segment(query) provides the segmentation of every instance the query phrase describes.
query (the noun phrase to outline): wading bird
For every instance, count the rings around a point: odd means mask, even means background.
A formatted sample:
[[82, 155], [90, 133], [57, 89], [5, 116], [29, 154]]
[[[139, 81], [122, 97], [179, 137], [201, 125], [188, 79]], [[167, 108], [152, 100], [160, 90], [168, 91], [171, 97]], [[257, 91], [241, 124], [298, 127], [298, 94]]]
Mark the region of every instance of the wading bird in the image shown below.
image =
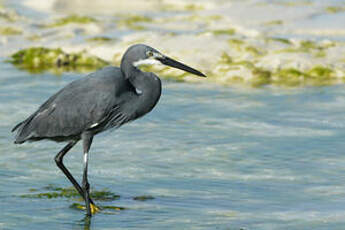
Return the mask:
[[[202, 77], [206, 77], [203, 73], [188, 66], [172, 59], [162, 54], [154, 48], [141, 44], [137, 44], [128, 48], [122, 58], [120, 67], [107, 67], [90, 74], [85, 77], [74, 81], [69, 84], [52, 96], [38, 108], [39, 109], [26, 119], [15, 126], [12, 131], [17, 131], [15, 139], [15, 144], [20, 144], [26, 141], [38, 141], [44, 139], [52, 140], [58, 142], [69, 142], [55, 157], [55, 161], [57, 165], [70, 181], [85, 201], [87, 215], [90, 216], [99, 210], [91, 198], [89, 192], [89, 185], [87, 175], [88, 167], [89, 151], [94, 135], [112, 128], [118, 128], [127, 122], [132, 121], [144, 115], [152, 110], [158, 101], [161, 95], [161, 81], [155, 74], [147, 72], [142, 72], [138, 67], [144, 64], [154, 64], [159, 63], [183, 70]], [[82, 141], [84, 157], [82, 186], [81, 187], [68, 170], [63, 163], [63, 156], [80, 140]]]

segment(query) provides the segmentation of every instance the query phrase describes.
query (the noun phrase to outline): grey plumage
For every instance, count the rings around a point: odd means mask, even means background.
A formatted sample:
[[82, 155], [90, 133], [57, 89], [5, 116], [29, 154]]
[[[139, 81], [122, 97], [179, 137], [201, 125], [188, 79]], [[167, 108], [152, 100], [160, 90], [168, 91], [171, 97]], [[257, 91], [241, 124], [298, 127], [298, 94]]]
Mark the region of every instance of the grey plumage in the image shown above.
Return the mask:
[[[127, 122], [138, 118], [151, 110], [158, 101], [161, 93], [161, 83], [158, 77], [151, 73], [147, 73], [136, 70], [137, 74], [135, 79], [125, 78], [119, 68], [115, 67], [106, 67], [83, 78], [74, 81], [62, 89], [46, 101], [35, 113], [15, 127], [12, 131], [18, 130], [17, 133], [15, 143], [22, 143], [28, 140], [33, 141], [43, 139], [50, 139], [56, 141], [66, 141], [72, 139], [80, 139], [80, 135], [85, 131], [91, 131], [95, 134], [110, 128], [118, 127]], [[134, 85], [141, 88], [142, 95], [138, 95]], [[154, 84], [155, 87], [151, 89], [147, 87]], [[150, 103], [145, 103], [148, 98]], [[100, 125], [92, 127], [96, 123]]]
[[[161, 94], [161, 81], [155, 74], [151, 73], [143, 72], [137, 67], [143, 63], [160, 63], [184, 70], [196, 75], [206, 77], [205, 75], [194, 69], [161, 54], [161, 53], [149, 46], [138, 44], [130, 47], [123, 56], [120, 68], [116, 67], [107, 67], [88, 75], [88, 76], [72, 82], [52, 96], [38, 108], [39, 109], [26, 119], [15, 126], [11, 132], [17, 131], [15, 139], [15, 144], [20, 144], [26, 141], [35, 141], [46, 139], [57, 141], [67, 141], [68, 143], [55, 157], [56, 164], [63, 172], [79, 193], [85, 200], [87, 215], [91, 216], [97, 208], [90, 197], [89, 190], [89, 184], [87, 178], [88, 158], [88, 154], [94, 135], [111, 128], [117, 128], [126, 123], [142, 116], [151, 111], [157, 103]], [[84, 170], [82, 186], [79, 185], [67, 169], [63, 164], [63, 157], [79, 140], [83, 140], [84, 160]]]

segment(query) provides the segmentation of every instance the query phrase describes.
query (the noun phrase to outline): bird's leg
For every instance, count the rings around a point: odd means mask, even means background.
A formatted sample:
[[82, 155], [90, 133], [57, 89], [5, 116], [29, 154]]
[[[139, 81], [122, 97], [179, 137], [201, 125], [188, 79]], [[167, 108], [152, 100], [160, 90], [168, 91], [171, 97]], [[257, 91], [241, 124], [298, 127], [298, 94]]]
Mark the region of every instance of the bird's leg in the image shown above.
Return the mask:
[[90, 198], [89, 191], [89, 185], [87, 177], [88, 163], [88, 152], [84, 152], [84, 168], [82, 186], [84, 194], [85, 203], [86, 207], [87, 215], [90, 216], [92, 215], [91, 210], [89, 199]]
[[[64, 165], [63, 162], [63, 158], [66, 153], [78, 142], [76, 141], [70, 141], [55, 157], [55, 161], [57, 165], [65, 175], [68, 178], [75, 188], [84, 199], [85, 199], [83, 190], [68, 170]], [[89, 198], [91, 204], [94, 204], [94, 202]]]
[[96, 205], [95, 205], [92, 203], [90, 203], [91, 197], [90, 199], [90, 194], [89, 192], [90, 186], [88, 182], [87, 174], [88, 170], [89, 150], [92, 142], [93, 136], [90, 132], [86, 132], [82, 134], [83, 145], [84, 155], [84, 164], [83, 175], [82, 186], [84, 194], [84, 198], [86, 206], [87, 215], [90, 216], [100, 210], [99, 209]]

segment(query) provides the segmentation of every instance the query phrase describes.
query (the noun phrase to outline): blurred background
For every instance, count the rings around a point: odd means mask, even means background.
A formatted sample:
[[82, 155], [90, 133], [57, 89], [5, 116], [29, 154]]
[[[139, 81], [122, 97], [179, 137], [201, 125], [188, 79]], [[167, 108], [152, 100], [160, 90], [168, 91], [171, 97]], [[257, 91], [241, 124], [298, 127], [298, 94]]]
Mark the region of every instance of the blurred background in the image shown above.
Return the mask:
[[[100, 0], [91, 2], [83, 0], [0, 0], [0, 201], [2, 209], [0, 217], [0, 229], [144, 229], [343, 229], [345, 221], [345, 157], [344, 153], [345, 101], [345, 1], [339, 0], [211, 0], [152, 0], [144, 1]], [[208, 79], [200, 79], [184, 72], [163, 66], [153, 67], [145, 66], [143, 70], [154, 72], [163, 79], [163, 95], [157, 107], [147, 116], [120, 129], [97, 136], [91, 150], [89, 175], [96, 202], [105, 209], [93, 218], [91, 223], [85, 221], [80, 201], [67, 180], [55, 165], [53, 158], [63, 145], [49, 142], [14, 145], [10, 131], [15, 124], [24, 119], [51, 95], [70, 82], [107, 65], [119, 65], [122, 55], [129, 46], [138, 43], [146, 44], [207, 74]], [[65, 158], [65, 163], [76, 177], [80, 178], [82, 170], [82, 151], [79, 143]]]

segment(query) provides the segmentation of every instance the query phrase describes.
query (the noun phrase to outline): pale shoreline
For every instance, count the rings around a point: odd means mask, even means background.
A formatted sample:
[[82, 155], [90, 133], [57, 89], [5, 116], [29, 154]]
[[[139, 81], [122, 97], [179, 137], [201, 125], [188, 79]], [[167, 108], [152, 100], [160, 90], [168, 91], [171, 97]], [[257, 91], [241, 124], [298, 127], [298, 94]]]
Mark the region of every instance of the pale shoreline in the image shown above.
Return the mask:
[[[42, 5], [37, 0], [28, 0], [21, 2], [26, 6], [50, 16], [47, 20], [40, 22], [18, 15], [18, 19], [12, 21], [0, 20], [1, 26], [19, 30], [18, 35], [5, 35], [0, 40], [1, 57], [8, 57], [21, 49], [33, 47], [60, 48], [67, 53], [83, 51], [116, 65], [126, 48], [133, 43], [146, 43], [172, 56], [191, 64], [210, 75], [210, 81], [227, 85], [247, 85], [252, 86], [271, 85], [294, 86], [335, 84], [344, 82], [345, 74], [345, 61], [343, 55], [345, 51], [345, 29], [340, 23], [345, 14], [341, 3], [323, 3], [319, 1], [292, 1], [288, 4], [270, 4], [265, 1], [247, 1], [243, 2], [231, 1], [162, 1], [150, 1], [146, 4], [140, 4], [132, 14], [128, 14], [128, 9], [133, 9], [133, 1], [128, 5], [123, 1], [115, 1], [121, 3], [114, 13], [106, 11], [102, 17], [99, 13], [105, 8], [111, 8], [112, 3], [103, 0], [92, 4], [93, 13], [81, 10], [86, 15], [94, 20], [86, 23], [67, 23], [60, 26], [49, 26], [70, 15], [72, 11], [85, 3], [81, 0], [75, 1], [51, 0]], [[191, 78], [175, 70], [156, 69], [161, 75], [180, 80], [190, 81]], [[293, 81], [286, 83], [280, 78], [286, 73], [290, 74], [288, 78], [294, 77]], [[329, 7], [339, 5], [340, 12], [329, 12]], [[323, 77], [325, 71], [330, 73], [320, 83], [312, 78]], [[310, 74], [323, 67], [322, 73]], [[328, 19], [339, 23], [327, 24]], [[9, 13], [16, 10], [5, 8]], [[105, 36], [109, 41], [102, 40]], [[245, 18], [241, 15], [251, 15]]]

